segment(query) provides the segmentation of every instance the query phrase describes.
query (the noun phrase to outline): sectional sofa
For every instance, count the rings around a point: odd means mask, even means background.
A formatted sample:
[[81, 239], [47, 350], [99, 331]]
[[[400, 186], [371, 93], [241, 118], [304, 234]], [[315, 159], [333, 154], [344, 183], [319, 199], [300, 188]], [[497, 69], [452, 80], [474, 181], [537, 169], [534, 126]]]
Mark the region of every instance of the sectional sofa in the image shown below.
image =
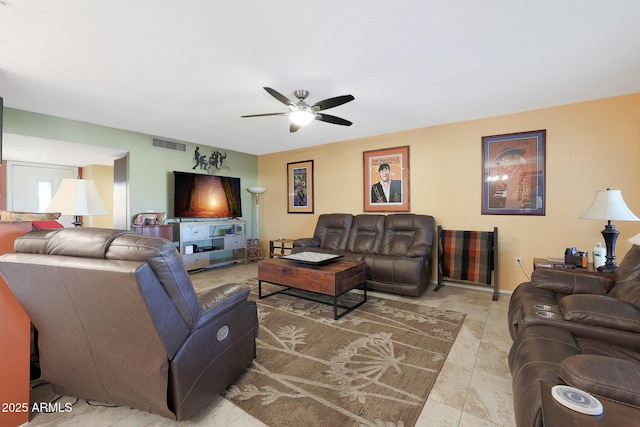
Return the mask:
[[[518, 427], [543, 425], [542, 395], [545, 391], [543, 386], [565, 384], [585, 391], [595, 396], [624, 404], [636, 424], [640, 418], [640, 335], [640, 234], [635, 242], [614, 275], [596, 274], [582, 274], [564, 270], [546, 268], [534, 270], [530, 282], [521, 283], [514, 291], [510, 301], [508, 317], [510, 332], [514, 341], [507, 361], [512, 374], [515, 419]], [[567, 410], [568, 417], [573, 418], [574, 425], [585, 424], [576, 417], [584, 415]], [[617, 425], [631, 425], [621, 421]]]

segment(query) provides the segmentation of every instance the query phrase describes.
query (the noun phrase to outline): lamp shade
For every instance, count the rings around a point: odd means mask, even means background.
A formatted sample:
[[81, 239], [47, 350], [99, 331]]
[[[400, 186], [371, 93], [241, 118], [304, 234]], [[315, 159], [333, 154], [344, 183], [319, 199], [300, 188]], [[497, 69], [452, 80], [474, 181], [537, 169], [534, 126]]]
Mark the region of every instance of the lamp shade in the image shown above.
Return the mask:
[[587, 212], [580, 217], [583, 219], [615, 220], [640, 221], [640, 219], [629, 209], [624, 201], [620, 190], [616, 190], [606, 189], [608, 190], [597, 191], [595, 198], [591, 206]]
[[250, 193], [255, 194], [260, 194], [266, 191], [266, 188], [260, 187], [251, 187], [247, 189]]
[[58, 189], [50, 203], [45, 210], [48, 212], [59, 212], [63, 215], [85, 216], [100, 215], [108, 214], [109, 212], [103, 203], [99, 195], [94, 181], [81, 179], [63, 179]]

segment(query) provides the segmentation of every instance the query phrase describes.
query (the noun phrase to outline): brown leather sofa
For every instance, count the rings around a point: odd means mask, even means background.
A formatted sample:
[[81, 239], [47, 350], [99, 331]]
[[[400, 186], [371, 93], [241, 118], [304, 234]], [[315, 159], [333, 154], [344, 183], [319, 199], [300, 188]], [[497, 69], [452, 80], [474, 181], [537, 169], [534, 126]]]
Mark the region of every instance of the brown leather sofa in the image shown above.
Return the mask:
[[117, 230], [90, 228], [31, 231], [15, 241], [15, 253], [0, 256], [0, 272], [38, 330], [39, 353], [42, 379], [51, 383], [57, 393], [141, 409], [177, 420], [187, 419], [206, 405], [244, 371], [255, 356], [255, 341], [258, 323], [255, 303], [248, 301], [249, 287], [241, 284], [225, 284], [197, 295], [177, 251], [168, 240]]
[[333, 213], [320, 215], [312, 238], [295, 239], [292, 253], [310, 251], [343, 255], [347, 259], [366, 261], [367, 270], [367, 288], [404, 295], [420, 296], [432, 279], [432, 248], [434, 240], [435, 221], [432, 216], [413, 214], [394, 214], [386, 215], [364, 214], [354, 216], [350, 214]]
[[514, 340], [508, 361], [513, 380], [514, 409], [517, 426], [542, 426], [540, 380], [552, 385], [565, 384], [581, 389], [598, 397], [603, 397], [634, 406], [640, 407], [640, 246], [634, 245], [626, 255], [614, 275], [607, 276], [578, 273], [566, 270], [540, 268], [533, 271], [531, 281], [519, 285], [512, 294], [508, 314], [510, 333]]

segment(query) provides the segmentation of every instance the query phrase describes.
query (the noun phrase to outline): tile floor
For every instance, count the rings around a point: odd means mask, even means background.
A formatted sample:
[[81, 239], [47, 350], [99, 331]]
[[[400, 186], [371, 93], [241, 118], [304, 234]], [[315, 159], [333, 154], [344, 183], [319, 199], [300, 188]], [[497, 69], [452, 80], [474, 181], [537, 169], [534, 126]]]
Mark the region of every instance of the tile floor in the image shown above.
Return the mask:
[[[490, 292], [451, 285], [447, 285], [438, 292], [432, 292], [432, 286], [422, 298], [395, 297], [389, 294], [379, 294], [387, 298], [407, 299], [412, 302], [467, 313], [466, 319], [418, 420], [416, 426], [458, 427], [515, 426], [512, 398], [511, 378], [507, 365], [507, 356], [511, 343], [506, 321], [509, 295], [502, 293], [497, 303], [492, 301]], [[210, 405], [191, 419], [177, 423], [159, 416], [128, 408], [91, 406], [82, 400], [73, 406], [70, 412], [41, 413], [33, 415], [28, 426], [182, 426], [251, 427], [264, 425], [223, 398], [218, 396]], [[225, 283], [241, 281], [257, 276], [257, 264], [253, 263], [246, 266], [231, 266], [214, 269], [191, 276], [194, 282], [209, 280]], [[60, 401], [60, 406], [76, 400], [64, 396]]]

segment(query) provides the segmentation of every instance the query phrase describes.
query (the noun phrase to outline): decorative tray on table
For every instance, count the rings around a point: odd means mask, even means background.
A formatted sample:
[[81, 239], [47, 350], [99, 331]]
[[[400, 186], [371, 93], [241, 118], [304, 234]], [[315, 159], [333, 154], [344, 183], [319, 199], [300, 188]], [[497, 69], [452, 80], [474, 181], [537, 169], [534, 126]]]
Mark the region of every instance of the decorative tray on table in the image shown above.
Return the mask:
[[342, 255], [329, 254], [325, 253], [313, 252], [301, 252], [299, 253], [282, 256], [281, 255], [280, 259], [288, 260], [303, 264], [318, 266], [325, 265], [333, 262], [343, 257]]

